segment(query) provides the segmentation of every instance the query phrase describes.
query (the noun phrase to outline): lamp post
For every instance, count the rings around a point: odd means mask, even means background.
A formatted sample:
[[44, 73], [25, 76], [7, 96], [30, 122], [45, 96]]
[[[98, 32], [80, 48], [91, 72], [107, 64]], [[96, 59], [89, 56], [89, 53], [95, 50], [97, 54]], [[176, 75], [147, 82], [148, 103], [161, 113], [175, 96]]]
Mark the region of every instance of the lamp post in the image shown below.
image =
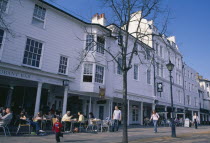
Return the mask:
[[172, 115], [172, 119], [171, 123], [172, 123], [171, 127], [172, 131], [171, 137], [176, 137], [176, 133], [174, 121], [174, 112], [173, 103], [173, 99], [172, 84], [172, 73], [174, 66], [174, 65], [175, 64], [171, 63], [170, 59], [168, 64], [166, 64], [167, 69], [169, 70], [170, 78], [170, 87], [171, 97], [171, 101]]

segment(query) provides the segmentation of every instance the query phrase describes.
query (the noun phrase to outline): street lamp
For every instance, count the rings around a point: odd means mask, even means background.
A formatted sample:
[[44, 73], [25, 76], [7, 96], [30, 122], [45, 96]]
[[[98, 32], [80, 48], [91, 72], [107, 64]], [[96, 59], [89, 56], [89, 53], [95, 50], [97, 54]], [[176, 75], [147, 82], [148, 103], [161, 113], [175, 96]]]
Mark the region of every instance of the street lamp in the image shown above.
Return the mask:
[[172, 63], [171, 63], [170, 59], [168, 64], [166, 64], [167, 69], [169, 70], [170, 78], [170, 83], [171, 97], [171, 101], [172, 115], [172, 122], [171, 120], [172, 125], [171, 126], [172, 132], [171, 136], [174, 137], [176, 137], [176, 133], [174, 121], [174, 115], [173, 100], [172, 85], [172, 72], [174, 68], [174, 64]]

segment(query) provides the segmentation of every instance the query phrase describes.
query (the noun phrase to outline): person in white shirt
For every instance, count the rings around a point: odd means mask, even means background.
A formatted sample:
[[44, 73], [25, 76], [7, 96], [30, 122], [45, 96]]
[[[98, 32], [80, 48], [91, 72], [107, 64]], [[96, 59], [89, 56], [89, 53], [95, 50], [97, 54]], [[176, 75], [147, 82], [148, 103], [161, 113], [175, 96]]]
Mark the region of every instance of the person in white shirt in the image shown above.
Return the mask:
[[157, 133], [157, 124], [159, 117], [159, 116], [156, 112], [155, 110], [154, 110], [151, 116], [150, 121], [153, 120], [154, 128], [154, 132]]
[[4, 115], [4, 116], [0, 118], [0, 125], [9, 124], [12, 119], [13, 115], [12, 116], [11, 110], [12, 109], [8, 108], [6, 110], [6, 115]]
[[121, 116], [122, 118], [121, 114], [121, 110], [118, 109], [118, 106], [115, 106], [115, 111], [114, 109], [113, 116], [114, 124], [112, 128], [113, 133], [116, 126], [116, 131], [118, 131], [119, 127], [119, 121], [121, 121]]
[[194, 113], [193, 120], [195, 125], [195, 129], [197, 129], [198, 125], [199, 119], [196, 113]]

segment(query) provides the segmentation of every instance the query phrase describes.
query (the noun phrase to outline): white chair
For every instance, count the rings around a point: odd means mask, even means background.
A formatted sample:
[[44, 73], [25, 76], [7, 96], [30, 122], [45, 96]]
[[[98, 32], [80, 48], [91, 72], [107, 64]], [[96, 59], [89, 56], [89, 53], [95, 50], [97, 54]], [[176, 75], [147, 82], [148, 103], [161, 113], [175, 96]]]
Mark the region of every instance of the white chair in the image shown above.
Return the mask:
[[11, 136], [8, 126], [10, 122], [10, 121], [6, 123], [2, 122], [0, 122], [0, 128], [4, 128], [3, 129], [5, 136], [7, 136], [7, 131], [8, 133], [8, 135]]
[[102, 120], [101, 125], [101, 132], [103, 132], [103, 130], [107, 128], [107, 133], [109, 131], [110, 125], [109, 126], [110, 122], [109, 120]]

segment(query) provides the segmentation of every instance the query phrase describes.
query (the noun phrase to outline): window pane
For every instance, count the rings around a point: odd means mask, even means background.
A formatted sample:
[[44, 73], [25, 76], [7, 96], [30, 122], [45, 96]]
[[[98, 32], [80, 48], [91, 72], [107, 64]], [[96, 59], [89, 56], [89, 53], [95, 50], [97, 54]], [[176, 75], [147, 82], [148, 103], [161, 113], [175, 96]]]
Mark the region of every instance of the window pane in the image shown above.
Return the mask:
[[118, 63], [120, 64], [117, 64], [117, 73], [121, 75], [122, 73], [121, 66], [122, 68], [122, 58], [118, 57]]
[[60, 60], [58, 72], [64, 74], [66, 74], [67, 66], [67, 62], [68, 58], [63, 56], [60, 56]]
[[0, 29], [0, 49], [1, 47], [1, 46], [3, 42], [4, 30]]
[[84, 48], [88, 51], [93, 51], [94, 47], [94, 35], [88, 34], [86, 37], [86, 48]]
[[26, 44], [26, 46], [24, 54], [23, 64], [25, 64], [35, 67], [39, 67], [40, 60], [42, 49], [42, 47], [40, 47], [40, 50], [38, 54], [37, 52], [38, 46], [40, 43], [40, 42], [33, 40], [32, 40], [28, 38]]
[[97, 36], [97, 47], [96, 51], [102, 54], [104, 54], [104, 51], [105, 41], [104, 37]]
[[103, 83], [104, 69], [104, 67], [97, 65], [96, 64], [96, 69], [95, 78], [95, 82], [102, 83]]

